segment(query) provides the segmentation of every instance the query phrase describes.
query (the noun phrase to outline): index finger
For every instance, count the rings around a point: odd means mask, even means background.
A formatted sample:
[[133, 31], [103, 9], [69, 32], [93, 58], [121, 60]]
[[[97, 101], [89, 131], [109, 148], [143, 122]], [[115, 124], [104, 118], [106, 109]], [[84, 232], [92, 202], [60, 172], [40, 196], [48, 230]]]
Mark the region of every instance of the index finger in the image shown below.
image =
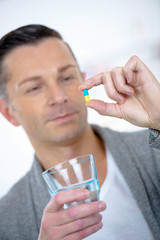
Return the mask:
[[132, 56], [128, 61], [125, 66], [125, 67], [129, 68], [135, 73], [140, 75], [142, 77], [129, 77], [127, 78], [127, 82], [131, 85], [136, 86], [143, 83], [147, 83], [148, 85], [149, 81], [152, 85], [153, 81], [157, 82], [157, 80], [153, 74], [145, 64], [136, 56]]
[[132, 71], [138, 71], [144, 69], [148, 68], [147, 67], [137, 56], [132, 56], [132, 58], [131, 56], [125, 65], [125, 67], [132, 69]]
[[97, 86], [101, 84], [103, 84], [104, 74], [105, 73], [101, 73], [96, 75], [95, 76], [88, 79], [79, 86], [80, 91], [81, 90], [88, 89], [88, 90], [92, 88], [93, 86]]
[[51, 199], [47, 205], [44, 212], [53, 213], [57, 211], [62, 208], [64, 204], [72, 202], [77, 202], [82, 201], [88, 198], [89, 198], [90, 192], [88, 190], [84, 189], [71, 189], [73, 190], [62, 191], [55, 194]]

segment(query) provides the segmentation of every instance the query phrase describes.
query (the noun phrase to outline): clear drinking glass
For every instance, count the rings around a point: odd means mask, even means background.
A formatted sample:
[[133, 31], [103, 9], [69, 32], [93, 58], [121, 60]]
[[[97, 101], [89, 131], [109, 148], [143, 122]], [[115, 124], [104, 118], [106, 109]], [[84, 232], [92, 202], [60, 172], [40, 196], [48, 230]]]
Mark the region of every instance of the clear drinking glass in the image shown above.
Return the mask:
[[90, 197], [87, 199], [81, 202], [74, 202], [65, 204], [64, 207], [65, 209], [71, 206], [83, 203], [87, 203], [99, 200], [99, 184], [96, 166], [95, 162], [94, 157], [92, 154], [88, 154], [90, 155], [81, 156], [59, 164], [48, 169], [42, 173], [42, 175], [47, 185], [52, 196], [58, 192], [63, 191], [65, 191], [71, 189], [81, 188], [86, 189], [90, 191]]

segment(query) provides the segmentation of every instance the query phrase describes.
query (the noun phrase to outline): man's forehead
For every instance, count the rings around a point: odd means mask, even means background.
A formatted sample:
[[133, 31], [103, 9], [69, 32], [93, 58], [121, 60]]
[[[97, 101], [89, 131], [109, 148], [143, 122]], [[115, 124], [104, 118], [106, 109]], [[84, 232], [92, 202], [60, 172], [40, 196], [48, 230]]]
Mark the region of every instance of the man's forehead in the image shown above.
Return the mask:
[[29, 43], [18, 46], [17, 46], [8, 53], [6, 57], [8, 56], [15, 55], [24, 54], [28, 52], [29, 51], [30, 53], [34, 53], [38, 52], [40, 55], [40, 52], [47, 51], [47, 50], [51, 52], [49, 53], [60, 52], [67, 52], [71, 54], [72, 55], [67, 45], [61, 40], [57, 38], [50, 37], [50, 38], [43, 39], [35, 43]]
[[67, 46], [60, 40], [51, 38], [53, 39], [47, 39], [43, 41], [37, 45], [29, 45], [17, 47], [18, 48], [11, 52], [5, 60], [5, 65], [10, 77], [14, 82], [19, 84], [27, 79], [34, 78], [38, 76], [42, 76], [49, 71], [52, 71], [52, 73], [60, 73], [68, 69], [74, 69], [78, 67], [77, 63], [71, 53]]
[[14, 67], [22, 67], [23, 64], [30, 65], [36, 63], [43, 65], [43, 63], [52, 62], [56, 65], [56, 64], [64, 66], [67, 64], [77, 65], [77, 64], [73, 56], [68, 47], [62, 40], [54, 38], [47, 38], [37, 44], [25, 45], [24, 45], [17, 47], [9, 53], [5, 60], [5, 65], [9, 67], [9, 69], [14, 69]]

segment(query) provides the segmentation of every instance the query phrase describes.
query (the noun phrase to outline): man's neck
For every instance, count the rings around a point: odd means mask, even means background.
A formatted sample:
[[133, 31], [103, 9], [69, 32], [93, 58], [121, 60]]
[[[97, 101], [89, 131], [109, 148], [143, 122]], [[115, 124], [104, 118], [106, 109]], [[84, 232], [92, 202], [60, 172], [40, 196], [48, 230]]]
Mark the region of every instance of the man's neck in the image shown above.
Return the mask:
[[78, 138], [73, 140], [66, 144], [56, 145], [48, 145], [44, 147], [44, 146], [35, 146], [36, 154], [41, 164], [44, 169], [45, 170], [55, 165], [73, 158], [76, 157], [88, 154], [93, 154], [97, 160], [97, 162], [100, 157], [102, 160], [102, 155], [104, 156], [105, 152], [103, 143], [101, 139], [95, 135], [94, 131], [93, 130], [90, 125], [88, 125]]

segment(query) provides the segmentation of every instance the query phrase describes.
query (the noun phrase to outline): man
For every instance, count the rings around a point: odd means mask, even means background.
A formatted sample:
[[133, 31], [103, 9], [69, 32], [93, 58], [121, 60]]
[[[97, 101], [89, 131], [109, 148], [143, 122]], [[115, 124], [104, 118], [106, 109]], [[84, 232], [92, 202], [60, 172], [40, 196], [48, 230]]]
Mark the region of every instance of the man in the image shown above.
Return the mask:
[[[101, 114], [123, 118], [132, 123], [139, 126], [155, 129], [150, 131], [150, 145], [160, 149], [159, 133], [160, 129], [160, 112], [157, 105], [160, 100], [160, 84], [141, 60], [136, 57], [132, 57], [123, 68], [116, 68], [111, 72], [100, 74], [84, 82], [85, 74], [81, 73], [76, 60], [68, 44], [64, 42], [59, 33], [44, 26], [38, 25], [29, 25], [15, 30], [2, 38], [0, 44], [0, 91], [1, 95], [0, 104], [0, 109], [5, 118], [15, 126], [22, 125], [26, 132], [35, 150], [35, 158], [32, 168], [25, 177], [20, 180], [0, 202], [0, 239], [82, 239], [88, 236], [89, 239], [158, 239], [160, 235], [159, 184], [159, 173], [160, 163], [159, 150], [149, 147], [146, 140], [147, 136], [146, 131], [135, 133], [119, 133], [96, 126], [92, 126], [87, 123], [87, 112], [82, 92], [80, 90], [103, 84], [109, 97], [117, 102], [111, 105], [98, 100], [92, 100], [86, 104]], [[89, 197], [89, 192], [85, 190], [74, 190], [62, 192], [55, 195], [51, 199], [46, 186], [41, 176], [42, 171], [59, 163], [89, 153], [95, 156], [101, 190], [100, 194], [102, 201], [76, 206], [63, 210], [63, 204], [73, 201], [79, 201]], [[103, 213], [103, 229], [102, 226], [102, 217], [100, 213], [106, 209], [105, 200], [109, 209]]]

